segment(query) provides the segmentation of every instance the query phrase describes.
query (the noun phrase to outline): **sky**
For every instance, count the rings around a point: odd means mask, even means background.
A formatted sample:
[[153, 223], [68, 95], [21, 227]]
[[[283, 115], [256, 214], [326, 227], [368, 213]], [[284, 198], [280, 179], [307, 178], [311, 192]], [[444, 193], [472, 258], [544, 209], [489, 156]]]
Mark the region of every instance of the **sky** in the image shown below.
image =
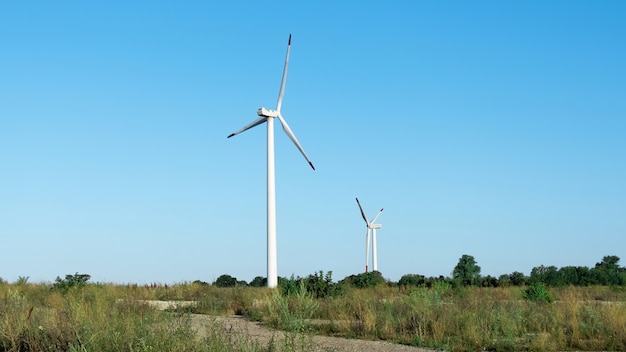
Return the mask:
[[259, 106], [275, 109], [289, 35], [293, 35], [282, 113], [317, 169], [313, 171], [276, 122], [276, 182], [279, 276], [307, 276], [320, 270], [333, 272], [334, 281], [365, 271], [365, 226], [354, 197], [358, 197], [370, 219], [383, 207], [378, 223], [378, 270], [392, 282], [407, 274], [448, 277], [463, 254], [473, 255], [483, 275], [497, 276], [518, 271], [528, 275], [535, 266], [593, 266], [607, 255], [619, 256], [626, 267], [626, 3], [622, 1], [436, 1], [358, 2], [159, 1], [55, 2], [0, 2], [0, 277], [9, 282], [28, 276], [30, 282], [48, 282], [74, 272], [89, 274], [94, 282], [133, 283], [179, 283], [197, 280], [211, 282], [224, 273], [246, 281], [266, 274], [266, 125], [261, 125], [227, 140], [228, 135], [256, 119]]

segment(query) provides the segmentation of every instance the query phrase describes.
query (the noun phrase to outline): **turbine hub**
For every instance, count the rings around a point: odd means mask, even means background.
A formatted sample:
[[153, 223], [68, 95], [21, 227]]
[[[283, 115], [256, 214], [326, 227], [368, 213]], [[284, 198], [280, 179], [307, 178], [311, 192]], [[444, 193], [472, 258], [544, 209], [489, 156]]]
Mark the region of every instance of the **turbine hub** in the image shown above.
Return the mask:
[[272, 117], [276, 117], [278, 116], [278, 112], [274, 110], [263, 108], [265, 107], [262, 107], [258, 109], [257, 114], [259, 116]]

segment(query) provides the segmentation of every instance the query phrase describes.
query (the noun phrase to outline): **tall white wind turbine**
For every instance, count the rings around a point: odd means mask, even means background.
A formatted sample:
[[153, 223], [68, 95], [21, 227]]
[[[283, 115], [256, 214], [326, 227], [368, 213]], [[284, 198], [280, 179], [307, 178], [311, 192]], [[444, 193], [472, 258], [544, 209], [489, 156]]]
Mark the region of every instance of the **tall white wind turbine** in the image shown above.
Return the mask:
[[257, 114], [260, 117], [241, 129], [229, 135], [228, 138], [232, 137], [265, 122], [267, 123], [267, 286], [271, 288], [276, 287], [278, 283], [277, 266], [276, 231], [276, 214], [275, 191], [275, 172], [274, 149], [274, 118], [278, 118], [284, 131], [302, 154], [314, 171], [315, 169], [313, 165], [287, 123], [280, 113], [284, 92], [288, 68], [291, 40], [291, 34], [290, 34], [280, 89], [276, 109], [273, 110], [262, 107], [258, 109]]
[[357, 197], [356, 201], [359, 207], [362, 216], [366, 224], [367, 229], [366, 236], [366, 261], [365, 272], [368, 272], [369, 266], [369, 259], [370, 237], [370, 233], [372, 237], [372, 252], [373, 270], [378, 271], [377, 253], [376, 234], [376, 230], [382, 228], [382, 224], [376, 224], [375, 222], [381, 214], [385, 208], [381, 208], [375, 218], [371, 221], [369, 221]]

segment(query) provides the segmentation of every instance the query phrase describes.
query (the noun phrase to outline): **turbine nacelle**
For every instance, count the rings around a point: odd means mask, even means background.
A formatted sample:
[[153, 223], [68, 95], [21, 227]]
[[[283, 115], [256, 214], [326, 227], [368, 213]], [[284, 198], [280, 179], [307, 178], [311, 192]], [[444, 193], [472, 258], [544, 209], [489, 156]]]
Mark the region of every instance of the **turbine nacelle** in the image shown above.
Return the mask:
[[271, 117], [278, 117], [279, 114], [278, 111], [264, 108], [265, 107], [262, 107], [257, 110], [257, 114], [258, 116]]
[[368, 228], [373, 229], [378, 229], [382, 228], [382, 224], [370, 224], [369, 223]]

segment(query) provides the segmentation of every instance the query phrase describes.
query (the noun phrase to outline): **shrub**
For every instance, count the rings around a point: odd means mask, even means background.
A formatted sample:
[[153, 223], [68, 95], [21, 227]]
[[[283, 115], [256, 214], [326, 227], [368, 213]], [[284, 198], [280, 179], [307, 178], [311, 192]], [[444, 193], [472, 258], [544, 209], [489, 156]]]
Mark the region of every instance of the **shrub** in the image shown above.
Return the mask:
[[345, 278], [341, 283], [353, 286], [359, 288], [364, 288], [373, 287], [385, 283], [385, 279], [383, 278], [381, 273], [377, 271], [373, 271], [371, 272], [367, 272], [356, 275], [352, 275]]
[[278, 285], [280, 289], [280, 291], [283, 295], [288, 296], [294, 294], [298, 292], [298, 288], [300, 284], [301, 278], [297, 278], [292, 274], [290, 278], [289, 279], [281, 277], [278, 277]]
[[65, 293], [70, 289], [74, 288], [78, 289], [83, 287], [88, 283], [86, 282], [90, 280], [91, 276], [87, 274], [79, 274], [77, 271], [74, 275], [67, 274], [64, 280], [57, 276], [53, 285], [54, 288], [60, 291]]
[[298, 280], [297, 290], [287, 295], [283, 294], [279, 291], [275, 290], [271, 298], [268, 302], [268, 307], [270, 323], [275, 326], [290, 332], [295, 332], [297, 333], [304, 332], [306, 320], [312, 318], [319, 309], [319, 305], [311, 293], [307, 291], [303, 280]]
[[422, 287], [426, 285], [426, 280], [424, 276], [423, 275], [413, 274], [407, 274], [402, 276], [398, 283], [401, 286], [411, 286]]
[[315, 298], [335, 297], [342, 293], [342, 286], [341, 286], [332, 282], [332, 271], [328, 271], [325, 275], [321, 269], [319, 272], [309, 276], [304, 280], [307, 291], [311, 293]]
[[523, 297], [528, 300], [537, 301], [543, 301], [549, 303], [553, 302], [554, 300], [547, 285], [541, 282], [537, 282], [530, 285], [524, 290]]

